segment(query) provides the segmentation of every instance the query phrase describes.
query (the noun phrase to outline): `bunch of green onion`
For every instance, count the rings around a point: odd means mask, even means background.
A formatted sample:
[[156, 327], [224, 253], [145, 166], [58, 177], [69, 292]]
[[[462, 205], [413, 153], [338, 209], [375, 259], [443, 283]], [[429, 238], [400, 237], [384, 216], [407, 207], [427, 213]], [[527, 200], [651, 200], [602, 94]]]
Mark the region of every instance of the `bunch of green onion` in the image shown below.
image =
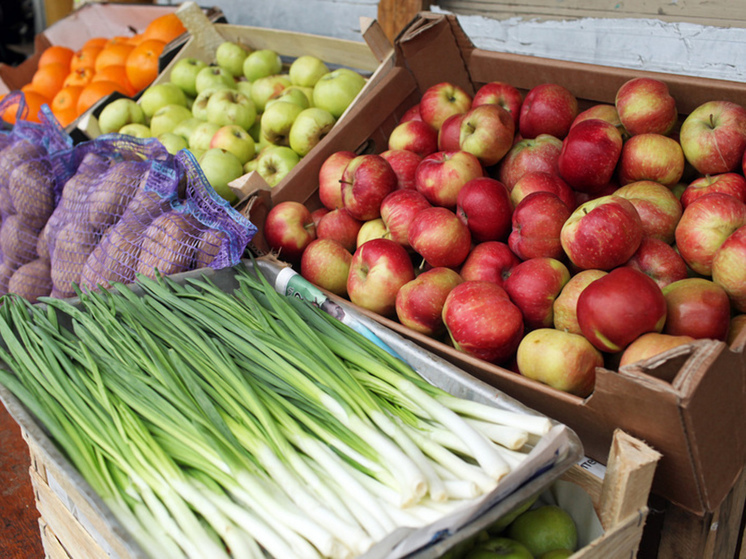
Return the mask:
[[229, 294], [203, 277], [178, 283], [168, 278], [138, 278], [138, 290], [119, 284], [110, 291], [79, 293], [79, 303], [46, 298], [43, 305], [32, 305], [16, 295], [4, 296], [0, 310], [0, 335], [2, 339], [0, 380], [43, 424], [62, 450], [147, 554], [153, 557], [346, 558], [358, 556], [399, 527], [422, 527], [481, 498], [526, 457], [527, 440], [545, 434], [551, 426], [546, 418], [520, 414], [452, 396], [424, 381], [413, 369], [313, 306], [278, 294], [262, 276], [241, 267], [234, 269], [239, 287]]

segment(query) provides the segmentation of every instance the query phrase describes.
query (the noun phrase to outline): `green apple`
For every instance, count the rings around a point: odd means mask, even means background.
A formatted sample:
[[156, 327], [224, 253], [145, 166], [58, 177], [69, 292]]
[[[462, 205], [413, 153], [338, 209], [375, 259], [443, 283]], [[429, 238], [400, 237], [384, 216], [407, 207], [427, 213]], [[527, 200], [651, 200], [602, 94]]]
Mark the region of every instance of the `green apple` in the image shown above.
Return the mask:
[[242, 73], [247, 80], [252, 82], [260, 78], [280, 73], [282, 69], [282, 62], [280, 57], [275, 51], [268, 49], [259, 49], [249, 54], [243, 62]]
[[173, 83], [162, 83], [149, 86], [143, 93], [139, 99], [139, 103], [145, 115], [147, 122], [153, 116], [158, 109], [167, 105], [176, 105], [187, 106], [187, 99], [186, 95], [182, 89]]
[[169, 77], [170, 82], [178, 86], [190, 97], [196, 97], [197, 93], [196, 86], [196, 79], [198, 72], [209, 65], [202, 60], [192, 57], [188, 57], [180, 60], [175, 63], [171, 70]]
[[201, 149], [197, 149], [187, 148], [187, 152], [188, 151], [193, 154], [193, 155], [198, 162], [199, 158], [208, 150]]
[[306, 87], [313, 87], [322, 76], [330, 72], [330, 70], [322, 60], [312, 55], [304, 55], [299, 57], [291, 63], [288, 73], [291, 81], [294, 85]]
[[236, 90], [225, 89], [214, 92], [209, 98], [206, 109], [207, 120], [221, 126], [225, 125], [234, 124], [239, 126], [247, 131], [254, 123], [257, 116], [257, 111], [253, 102], [250, 98], [240, 93]]
[[199, 150], [204, 151], [208, 150], [213, 136], [219, 130], [221, 126], [217, 124], [209, 122], [203, 122], [197, 126], [187, 140], [188, 144], [190, 150]]
[[211, 95], [217, 91], [224, 89], [231, 89], [223, 84], [222, 86], [211, 88], [205, 90], [199, 94], [194, 101], [191, 108], [194, 117], [204, 121], [207, 120], [207, 104]]
[[284, 89], [278, 94], [270, 98], [265, 104], [265, 108], [276, 101], [285, 101], [297, 104], [299, 106], [303, 109], [310, 108], [310, 102], [306, 93], [298, 86], [291, 86]]
[[232, 204], [237, 200], [237, 196], [227, 184], [239, 177], [243, 174], [243, 166], [235, 155], [225, 150], [217, 148], [207, 149], [199, 158], [198, 162], [206, 178], [217, 194]]
[[236, 82], [233, 76], [226, 70], [217, 66], [209, 66], [199, 71], [196, 77], [195, 86], [198, 95], [207, 89], [225, 87], [232, 89], [236, 89]]
[[197, 126], [207, 121], [193, 117], [187, 119], [180, 122], [174, 128], [172, 132], [183, 137], [188, 141], [189, 138]]
[[251, 97], [252, 82], [244, 79], [240, 79], [236, 81], [236, 89], [241, 93], [249, 97]]
[[564, 509], [554, 505], [543, 505], [525, 512], [517, 517], [507, 529], [507, 536], [524, 544], [535, 557], [556, 549], [577, 549], [577, 529], [573, 519]]
[[148, 138], [153, 137], [149, 127], [143, 124], [139, 123], [130, 123], [123, 126], [118, 132], [118, 133], [131, 136], [138, 138]]
[[293, 103], [282, 101], [278, 101], [267, 106], [261, 116], [261, 134], [271, 143], [275, 145], [289, 146], [289, 134], [295, 118], [304, 110], [300, 107]]
[[211, 139], [210, 148], [218, 148], [223, 149], [232, 153], [238, 158], [242, 165], [254, 158], [256, 153], [255, 142], [245, 129], [237, 125], [225, 125], [216, 132]]
[[220, 44], [216, 50], [215, 56], [218, 67], [225, 69], [235, 78], [243, 75], [243, 63], [252, 50], [245, 45], [238, 42], [227, 41]]
[[257, 144], [261, 141], [261, 116], [262, 115], [258, 114], [255, 121], [252, 125], [248, 130], [249, 133]]
[[181, 105], [167, 105], [157, 110], [150, 120], [150, 127], [152, 135], [157, 137], [166, 132], [172, 132], [177, 125], [184, 121], [192, 118], [192, 112], [187, 108]]
[[572, 556], [575, 552], [569, 549], [556, 549], [547, 552], [538, 557], [538, 559], [566, 559]]
[[295, 119], [289, 133], [289, 146], [302, 157], [308, 154], [332, 129], [336, 121], [334, 117], [329, 111], [316, 107], [301, 110]]
[[166, 132], [157, 136], [157, 138], [170, 154], [175, 154], [182, 149], [189, 148], [185, 138], [172, 132]]
[[260, 78], [252, 82], [251, 93], [251, 97], [255, 104], [258, 112], [263, 112], [268, 100], [277, 95], [283, 90], [292, 85], [288, 77], [282, 74], [277, 74]]
[[300, 156], [287, 146], [271, 146], [262, 151], [257, 159], [256, 170], [264, 179], [270, 187], [277, 185], [293, 168], [300, 160]]
[[313, 105], [327, 110], [338, 119], [363, 88], [366, 82], [365, 78], [357, 72], [346, 68], [339, 68], [322, 76], [314, 86], [313, 95]]
[[487, 528], [488, 533], [491, 535], [498, 535], [519, 516], [524, 512], [531, 508], [538, 499], [538, 494], [529, 498], [523, 503], [504, 515]]
[[504, 537], [495, 537], [477, 545], [468, 553], [464, 557], [464, 559], [534, 559], [534, 557], [527, 547], [516, 540]]
[[146, 118], [141, 106], [135, 101], [129, 98], [119, 98], [105, 106], [99, 115], [98, 120], [99, 128], [103, 134], [116, 132], [122, 128], [126, 124], [134, 123], [145, 124]]
[[256, 170], [258, 158], [254, 156], [254, 158], [246, 162], [243, 167], [244, 173], [245, 174], [247, 174]]

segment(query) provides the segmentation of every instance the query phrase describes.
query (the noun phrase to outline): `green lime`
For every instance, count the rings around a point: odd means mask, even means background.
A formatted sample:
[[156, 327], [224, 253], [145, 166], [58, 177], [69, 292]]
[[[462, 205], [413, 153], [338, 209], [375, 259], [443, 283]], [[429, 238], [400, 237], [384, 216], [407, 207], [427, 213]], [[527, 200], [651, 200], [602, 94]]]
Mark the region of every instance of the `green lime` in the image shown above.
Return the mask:
[[463, 559], [533, 559], [531, 552], [522, 544], [514, 540], [503, 537], [494, 537], [485, 542], [479, 544], [469, 553]]
[[538, 557], [547, 552], [558, 549], [575, 549], [577, 545], [577, 529], [571, 516], [560, 507], [552, 505], [544, 505], [521, 514], [508, 528], [507, 535], [525, 545], [534, 556]]

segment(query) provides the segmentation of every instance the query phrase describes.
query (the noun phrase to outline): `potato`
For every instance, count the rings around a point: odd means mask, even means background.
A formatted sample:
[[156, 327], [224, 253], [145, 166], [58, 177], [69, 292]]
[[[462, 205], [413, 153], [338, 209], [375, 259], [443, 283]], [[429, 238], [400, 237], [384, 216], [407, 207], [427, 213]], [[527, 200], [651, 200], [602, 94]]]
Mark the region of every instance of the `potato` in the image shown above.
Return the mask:
[[0, 185], [7, 187], [9, 183], [11, 174], [20, 163], [40, 158], [46, 154], [46, 150], [24, 139], [18, 139], [0, 151]]
[[140, 161], [123, 161], [118, 163], [109, 170], [103, 178], [89, 193], [87, 200], [88, 221], [95, 227], [100, 230], [115, 223], [119, 220], [135, 193], [140, 187], [141, 182], [148, 168], [148, 163]]
[[8, 292], [17, 294], [22, 296], [33, 303], [37, 302], [38, 298], [50, 295], [52, 287], [50, 264], [48, 260], [39, 258], [21, 266], [11, 275], [8, 287]]
[[200, 234], [195, 247], [195, 268], [201, 268], [210, 266], [228, 238], [224, 231], [210, 228], [205, 230]]
[[193, 218], [175, 210], [171, 210], [154, 219], [143, 235], [142, 246], [136, 271], [148, 277], [155, 277], [157, 269], [160, 274], [169, 275], [187, 270], [192, 261], [196, 242], [197, 224]]
[[126, 221], [121, 221], [110, 229], [93, 251], [87, 260], [83, 269], [80, 283], [83, 288], [94, 289], [100, 287], [109, 288], [113, 282], [129, 283], [133, 282], [143, 239], [142, 230], [133, 230]]
[[54, 209], [54, 192], [55, 180], [51, 163], [45, 159], [39, 159], [20, 163], [11, 174], [8, 189], [12, 205], [16, 212], [21, 215], [28, 224], [39, 231], [48, 220]]
[[13, 205], [11, 196], [8, 187], [4, 187], [0, 186], [0, 215], [10, 215], [16, 213]]
[[23, 217], [16, 214], [8, 216], [3, 220], [2, 227], [0, 227], [0, 250], [2, 253], [4, 261], [12, 265], [20, 266], [38, 258], [36, 247], [38, 243], [38, 231], [27, 224]]
[[140, 189], [135, 193], [122, 216], [122, 220], [127, 220], [133, 223], [138, 223], [145, 228], [157, 217], [171, 209], [171, 200], [168, 198], [164, 198], [158, 193], [151, 191], [147, 191]]
[[36, 249], [37, 255], [41, 258], [49, 259], [49, 248], [47, 240], [50, 228], [50, 223], [48, 220], [45, 226], [41, 230], [38, 235]]
[[0, 295], [4, 295], [8, 293], [9, 283], [12, 276], [15, 271], [16, 267], [6, 262], [0, 262]]
[[111, 160], [94, 152], [90, 152], [84, 156], [74, 175], [68, 179], [63, 188], [58, 206], [60, 212], [71, 213], [79, 213], [83, 211], [83, 205], [89, 193], [111, 166]]
[[51, 255], [51, 276], [55, 290], [69, 297], [75, 294], [73, 285], [80, 282], [81, 274], [86, 261], [98, 243], [99, 237], [95, 229], [88, 224], [69, 222], [59, 232], [56, 237], [53, 251]]

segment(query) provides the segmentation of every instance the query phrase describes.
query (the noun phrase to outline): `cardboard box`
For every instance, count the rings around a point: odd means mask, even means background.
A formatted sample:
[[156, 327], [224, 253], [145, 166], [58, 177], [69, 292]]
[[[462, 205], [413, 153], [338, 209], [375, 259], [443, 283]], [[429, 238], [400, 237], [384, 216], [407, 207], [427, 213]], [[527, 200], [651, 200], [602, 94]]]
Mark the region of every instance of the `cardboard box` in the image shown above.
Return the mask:
[[[652, 491], [698, 516], [719, 506], [742, 470], [746, 456], [746, 365], [742, 340], [730, 349], [723, 342], [700, 340], [621, 371], [599, 369], [594, 394], [584, 399], [541, 385], [505, 369], [467, 356], [450, 346], [418, 334], [391, 320], [367, 313], [382, 323], [516, 398], [572, 427], [580, 435], [588, 455], [602, 462], [608, 454], [614, 430], [620, 427], [662, 453]], [[448, 80], [474, 92], [483, 83], [502, 79], [524, 91], [542, 83], [555, 82], [565, 86], [578, 97], [581, 109], [598, 102], [613, 103], [618, 86], [636, 76], [651, 76], [666, 82], [683, 116], [709, 99], [727, 99], [746, 106], [746, 84], [637, 71], [493, 52], [475, 48], [454, 17], [423, 12], [396, 38], [396, 66], [349, 115], [345, 125], [326, 137], [324, 156], [339, 150], [378, 152], [386, 149], [388, 135], [404, 112], [415, 103], [429, 86]], [[260, 200], [252, 220], [261, 229], [261, 214], [271, 205], [288, 199], [303, 202], [313, 209], [320, 207], [317, 176], [324, 157], [307, 160], [303, 172], [271, 191], [271, 200]], [[252, 245], [267, 249], [259, 233]]]

